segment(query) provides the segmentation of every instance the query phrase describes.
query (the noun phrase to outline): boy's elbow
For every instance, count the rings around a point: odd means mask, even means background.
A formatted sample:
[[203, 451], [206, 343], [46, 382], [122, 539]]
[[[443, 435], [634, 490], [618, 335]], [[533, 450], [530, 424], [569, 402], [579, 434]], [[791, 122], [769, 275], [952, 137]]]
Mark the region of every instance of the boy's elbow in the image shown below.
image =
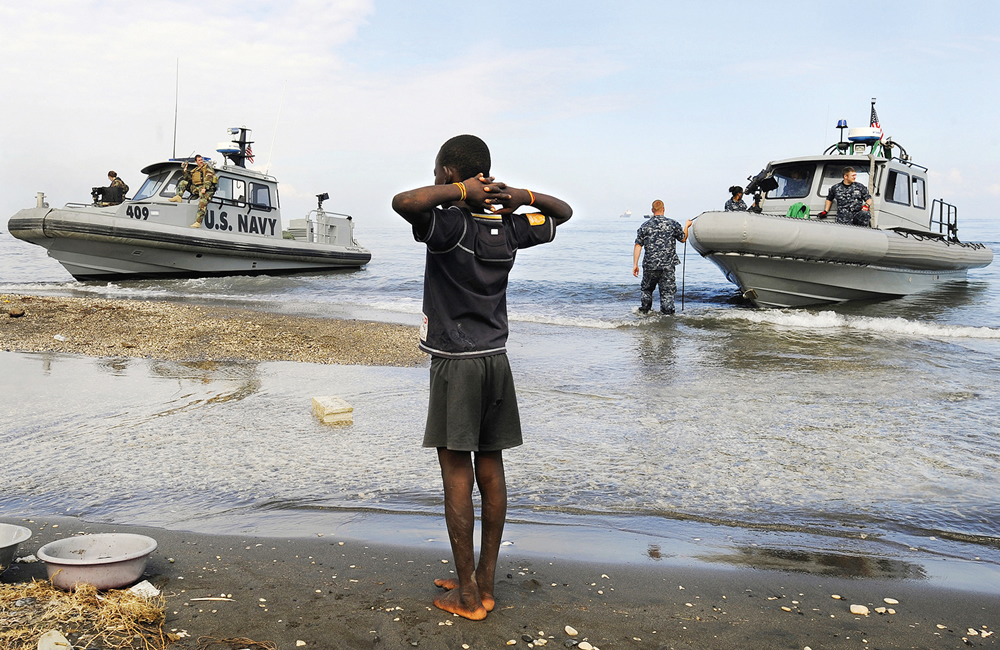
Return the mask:
[[573, 210], [568, 204], [564, 204], [564, 208], [558, 211], [557, 214], [552, 215], [558, 226], [566, 222], [571, 218], [573, 214]]
[[407, 202], [405, 197], [402, 193], [394, 196], [392, 200], [392, 209], [400, 215], [404, 216], [408, 213], [407, 206]]

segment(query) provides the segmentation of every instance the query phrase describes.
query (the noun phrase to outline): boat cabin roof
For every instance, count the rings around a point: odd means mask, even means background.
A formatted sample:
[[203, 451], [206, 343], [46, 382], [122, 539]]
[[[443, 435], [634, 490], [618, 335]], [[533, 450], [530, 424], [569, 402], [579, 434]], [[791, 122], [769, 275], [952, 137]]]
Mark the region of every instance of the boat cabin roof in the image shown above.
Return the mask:
[[[812, 155], [771, 161], [768, 166], [772, 168], [778, 165], [793, 163], [809, 162], [814, 163], [839, 163], [845, 166], [851, 166], [856, 167], [870, 164], [870, 158], [866, 155]], [[888, 161], [885, 157], [879, 156], [875, 156], [875, 163], [884, 163]]]
[[[224, 173], [228, 175], [242, 177], [255, 180], [267, 181], [273, 183], [277, 183], [276, 178], [270, 175], [254, 170], [232, 165], [226, 165], [218, 166], [212, 165], [214, 170], [218, 173]], [[175, 159], [153, 163], [141, 169], [141, 173], [151, 175], [164, 170], [180, 168], [184, 162], [188, 162], [189, 166], [195, 164], [193, 159]]]

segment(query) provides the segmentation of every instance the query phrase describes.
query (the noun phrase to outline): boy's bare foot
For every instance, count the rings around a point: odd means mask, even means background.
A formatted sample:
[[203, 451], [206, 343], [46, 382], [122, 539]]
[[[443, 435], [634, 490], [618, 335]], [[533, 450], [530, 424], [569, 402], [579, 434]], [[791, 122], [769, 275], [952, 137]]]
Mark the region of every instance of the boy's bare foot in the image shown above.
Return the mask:
[[482, 620], [486, 618], [488, 612], [482, 603], [475, 597], [475, 603], [465, 602], [459, 589], [457, 589], [457, 580], [454, 588], [449, 589], [434, 599], [433, 604], [440, 609], [471, 620]]
[[[436, 579], [434, 582], [435, 585], [449, 591], [453, 590], [458, 588], [459, 584], [458, 580], [449, 578], [447, 579]], [[495, 600], [492, 594], [485, 593], [480, 589], [480, 596], [483, 607], [489, 612], [493, 611], [495, 604]]]

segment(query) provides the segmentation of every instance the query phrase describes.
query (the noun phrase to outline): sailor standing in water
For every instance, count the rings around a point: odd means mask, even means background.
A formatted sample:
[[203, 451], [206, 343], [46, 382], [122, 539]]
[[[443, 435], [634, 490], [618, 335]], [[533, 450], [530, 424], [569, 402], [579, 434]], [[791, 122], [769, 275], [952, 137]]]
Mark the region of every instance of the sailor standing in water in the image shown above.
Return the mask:
[[647, 314], [651, 308], [653, 289], [658, 286], [660, 297], [660, 312], [669, 315], [675, 313], [674, 298], [676, 291], [675, 266], [680, 263], [676, 251], [676, 243], [686, 241], [688, 229], [693, 221], [689, 220], [683, 229], [677, 221], [664, 217], [664, 203], [660, 200], [655, 200], [652, 205], [653, 215], [638, 228], [634, 247], [633, 260], [633, 275], [639, 277], [639, 260], [641, 252], [645, 248], [642, 269], [640, 313]]
[[193, 196], [197, 196], [199, 200], [196, 222], [190, 226], [199, 229], [207, 210], [208, 203], [212, 200], [218, 184], [218, 180], [212, 167], [206, 163], [203, 157], [199, 154], [194, 157], [197, 165], [194, 169], [189, 171], [187, 161], [183, 164], [182, 169], [184, 174], [183, 179], [178, 185], [175, 196], [170, 198], [170, 202], [181, 202], [183, 193], [187, 189]]

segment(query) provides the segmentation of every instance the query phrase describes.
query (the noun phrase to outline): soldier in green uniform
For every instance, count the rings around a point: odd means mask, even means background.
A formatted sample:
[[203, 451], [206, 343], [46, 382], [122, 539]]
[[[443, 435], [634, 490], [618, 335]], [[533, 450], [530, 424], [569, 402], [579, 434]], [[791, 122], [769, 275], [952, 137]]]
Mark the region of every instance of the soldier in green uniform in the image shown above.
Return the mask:
[[191, 227], [200, 228], [209, 203], [214, 195], [218, 184], [218, 180], [213, 168], [208, 164], [200, 154], [195, 156], [196, 166], [193, 170], [188, 170], [188, 165], [186, 161], [182, 167], [184, 174], [183, 178], [179, 184], [175, 196], [168, 199], [173, 202], [181, 202], [184, 191], [189, 191], [192, 196], [197, 196], [199, 200], [196, 221]]
[[128, 185], [119, 177], [115, 171], [112, 170], [108, 172], [109, 184], [109, 188], [116, 188], [120, 191], [114, 201], [109, 201], [107, 205], [116, 205], [122, 203], [129, 189]]

